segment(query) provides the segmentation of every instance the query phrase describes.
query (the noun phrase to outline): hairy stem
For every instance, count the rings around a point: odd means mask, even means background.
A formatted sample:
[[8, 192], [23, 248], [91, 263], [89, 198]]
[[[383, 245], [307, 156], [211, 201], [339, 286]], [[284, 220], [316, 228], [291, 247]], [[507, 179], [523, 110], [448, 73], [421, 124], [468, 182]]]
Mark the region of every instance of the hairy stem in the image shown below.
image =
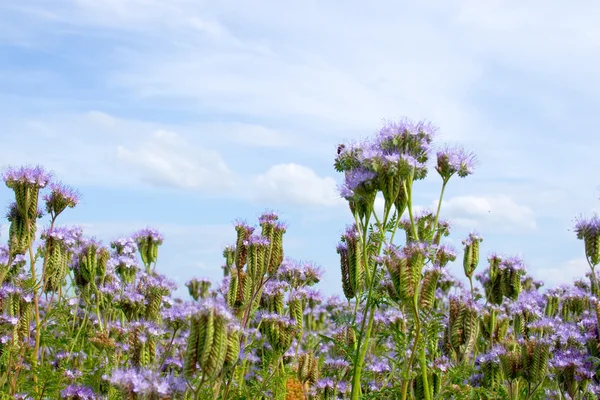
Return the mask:
[[[372, 303], [373, 290], [377, 271], [377, 263], [374, 263], [372, 273], [368, 281], [369, 285], [366, 302], [361, 323], [361, 327], [359, 332], [353, 365], [354, 365], [353, 371], [351, 396], [352, 400], [358, 400], [361, 393], [360, 381], [362, 372], [363, 365], [371, 334], [373, 323], [375, 308]], [[387, 206], [384, 212], [383, 223], [380, 222], [376, 214], [373, 214], [380, 226], [380, 232], [383, 236], [378, 247], [377, 253], [378, 255], [385, 239], [385, 229], [391, 207]], [[365, 271], [368, 271], [369, 256], [367, 250], [367, 239], [366, 234], [363, 237], [363, 260], [365, 267]], [[367, 321], [367, 315], [369, 312], [367, 330], [365, 334], [365, 325]], [[365, 232], [368, 230], [365, 227]]]

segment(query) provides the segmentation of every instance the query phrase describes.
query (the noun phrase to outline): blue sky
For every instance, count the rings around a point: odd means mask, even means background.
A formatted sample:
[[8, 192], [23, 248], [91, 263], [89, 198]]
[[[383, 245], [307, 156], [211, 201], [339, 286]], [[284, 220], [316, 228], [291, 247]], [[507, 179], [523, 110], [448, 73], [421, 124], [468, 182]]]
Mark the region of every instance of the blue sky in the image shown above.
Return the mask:
[[[84, 194], [81, 205], [64, 216], [63, 224], [82, 224], [88, 233], [107, 240], [149, 225], [159, 228], [166, 236], [158, 268], [182, 284], [192, 276], [220, 277], [221, 249], [234, 241], [233, 219], [242, 218], [252, 221], [265, 209], [276, 209], [290, 225], [285, 246], [288, 256], [315, 261], [325, 269], [324, 292], [341, 292], [335, 245], [350, 216], [334, 187], [342, 179], [331, 167], [338, 143], [371, 135], [381, 126], [381, 120], [398, 118], [429, 119], [440, 127], [442, 141], [462, 144], [477, 153], [480, 164], [474, 176], [451, 183], [441, 213], [455, 224], [451, 242], [457, 247], [469, 231], [476, 230], [484, 237], [483, 250], [522, 255], [534, 276], [552, 284], [568, 282], [587, 271], [581, 244], [569, 230], [576, 214], [593, 212], [598, 206], [598, 150], [600, 146], [600, 73], [600, 30], [595, 20], [600, 4], [588, 0], [575, 3], [459, 0], [410, 2], [398, 1], [335, 1], [60, 0], [6, 0], [0, 3], [0, 103], [2, 164], [41, 163]], [[416, 203], [430, 208], [438, 197], [439, 179], [433, 174], [418, 185]], [[0, 192], [0, 201], [8, 203], [12, 194], [7, 189]]]

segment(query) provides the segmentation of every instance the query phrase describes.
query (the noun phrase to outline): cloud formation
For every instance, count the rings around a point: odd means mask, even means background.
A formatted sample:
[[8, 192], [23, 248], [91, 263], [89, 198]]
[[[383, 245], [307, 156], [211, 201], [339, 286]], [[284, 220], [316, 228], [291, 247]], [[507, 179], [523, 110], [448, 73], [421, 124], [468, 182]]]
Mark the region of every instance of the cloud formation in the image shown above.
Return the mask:
[[174, 132], [166, 131], [156, 131], [149, 140], [142, 142], [137, 149], [131, 150], [123, 146], [118, 146], [117, 151], [119, 159], [139, 170], [143, 179], [151, 184], [171, 186], [179, 188], [201, 190], [230, 188], [234, 183], [234, 175], [219, 154], [213, 151], [191, 146], [182, 136]]
[[499, 196], [458, 196], [447, 199], [442, 204], [443, 216], [450, 219], [456, 224], [464, 228], [493, 233], [528, 233], [537, 228], [534, 212], [526, 205], [519, 204], [509, 196], [501, 195]]
[[[581, 252], [581, 243], [564, 241], [573, 216], [597, 206], [597, 185], [591, 172], [597, 163], [600, 123], [595, 106], [600, 98], [600, 80], [595, 67], [600, 61], [600, 30], [595, 19], [600, 5], [590, 0], [568, 5], [534, 0], [528, 2], [457, 0], [410, 3], [385, 0], [370, 6], [351, 0], [341, 7], [333, 2], [278, 2], [270, 0], [203, 2], [188, 0], [33, 0], [0, 3], [0, 112], [6, 132], [0, 136], [6, 163], [43, 163], [70, 183], [113, 191], [125, 188], [160, 195], [162, 187], [177, 188], [178, 199], [220, 200], [210, 208], [227, 219], [233, 202], [239, 217], [254, 213], [262, 203], [302, 215], [303, 227], [319, 225], [319, 243], [328, 243], [322, 226], [351, 223], [346, 204], [337, 197], [331, 162], [338, 143], [362, 139], [380, 126], [381, 118], [428, 118], [441, 128], [441, 141], [457, 141], [476, 152], [481, 162], [473, 178], [453, 181], [441, 214], [454, 221], [458, 231], [476, 229], [486, 238], [485, 247], [512, 252], [511, 246], [535, 260], [551, 246], [555, 259], [575, 259]], [[432, 186], [428, 180], [419, 185], [428, 196], [415, 200], [430, 205]], [[320, 210], [306, 217], [306, 206]], [[331, 257], [325, 250], [319, 250], [319, 257]], [[524, 231], [532, 243], [521, 240]]]
[[296, 205], [300, 205], [334, 207], [344, 204], [336, 189], [336, 182], [331, 177], [321, 177], [314, 172], [311, 168], [293, 163], [275, 165], [268, 169], [265, 173], [261, 174], [254, 178], [254, 183], [251, 190], [254, 191], [253, 197], [258, 200], [270, 203], [290, 203]]

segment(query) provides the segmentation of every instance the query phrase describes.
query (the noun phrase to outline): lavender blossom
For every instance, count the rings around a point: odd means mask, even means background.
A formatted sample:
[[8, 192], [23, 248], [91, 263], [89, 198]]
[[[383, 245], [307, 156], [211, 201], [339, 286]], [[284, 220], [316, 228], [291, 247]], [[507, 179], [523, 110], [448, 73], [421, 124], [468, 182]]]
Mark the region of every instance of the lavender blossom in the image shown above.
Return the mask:
[[446, 182], [452, 175], [456, 174], [460, 177], [465, 177], [472, 174], [476, 160], [474, 154], [466, 151], [460, 147], [450, 148], [452, 147], [446, 147], [437, 153], [437, 164], [436, 169], [440, 175]]
[[32, 167], [27, 166], [17, 167], [10, 166], [3, 174], [3, 179], [8, 187], [13, 188], [17, 185], [31, 185], [37, 188], [44, 188], [50, 181], [52, 177], [52, 174], [44, 170], [44, 168], [40, 166]]
[[46, 211], [54, 218], [64, 211], [67, 208], [74, 208], [78, 203], [80, 199], [80, 193], [72, 188], [59, 182], [59, 183], [50, 183], [50, 193], [43, 196], [43, 198], [46, 204]]

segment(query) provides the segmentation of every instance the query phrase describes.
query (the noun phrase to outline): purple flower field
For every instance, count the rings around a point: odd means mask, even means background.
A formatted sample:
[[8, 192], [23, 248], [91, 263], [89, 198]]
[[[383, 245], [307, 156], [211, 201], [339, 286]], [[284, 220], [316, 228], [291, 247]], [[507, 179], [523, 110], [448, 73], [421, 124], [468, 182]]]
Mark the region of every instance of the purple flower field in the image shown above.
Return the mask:
[[[324, 297], [318, 290], [323, 271], [316, 263], [288, 259], [285, 250], [287, 226], [274, 212], [264, 212], [257, 221], [237, 220], [230, 229], [235, 242], [223, 249], [223, 280], [214, 282], [200, 276], [187, 282], [188, 297], [175, 297], [176, 284], [156, 271], [164, 238], [156, 229], [146, 228], [104, 244], [77, 227], [61, 225], [61, 216], [78, 205], [81, 195], [42, 167], [16, 166], [3, 171], [3, 181], [15, 194], [6, 216], [10, 227], [0, 252], [0, 393], [4, 399], [282, 399], [488, 399], [534, 399], [579, 400], [600, 398], [600, 290], [596, 268], [600, 263], [600, 217], [578, 217], [574, 230], [590, 267], [587, 275], [570, 285], [549, 288], [529, 274], [523, 260], [510, 254], [479, 254], [485, 232], [469, 233], [458, 250], [445, 243], [452, 232], [452, 225], [444, 219], [444, 192], [452, 181], [476, 173], [477, 157], [467, 150], [438, 143], [434, 124], [404, 120], [386, 122], [372, 138], [339, 146], [333, 165], [345, 181], [338, 189], [353, 214], [338, 243], [341, 296]], [[416, 211], [413, 203], [415, 183], [430, 174], [438, 174], [441, 185], [436, 209]], [[447, 268], [450, 262], [463, 262], [464, 276], [452, 276]], [[377, 213], [374, 206], [377, 195], [384, 196], [383, 213]]]

